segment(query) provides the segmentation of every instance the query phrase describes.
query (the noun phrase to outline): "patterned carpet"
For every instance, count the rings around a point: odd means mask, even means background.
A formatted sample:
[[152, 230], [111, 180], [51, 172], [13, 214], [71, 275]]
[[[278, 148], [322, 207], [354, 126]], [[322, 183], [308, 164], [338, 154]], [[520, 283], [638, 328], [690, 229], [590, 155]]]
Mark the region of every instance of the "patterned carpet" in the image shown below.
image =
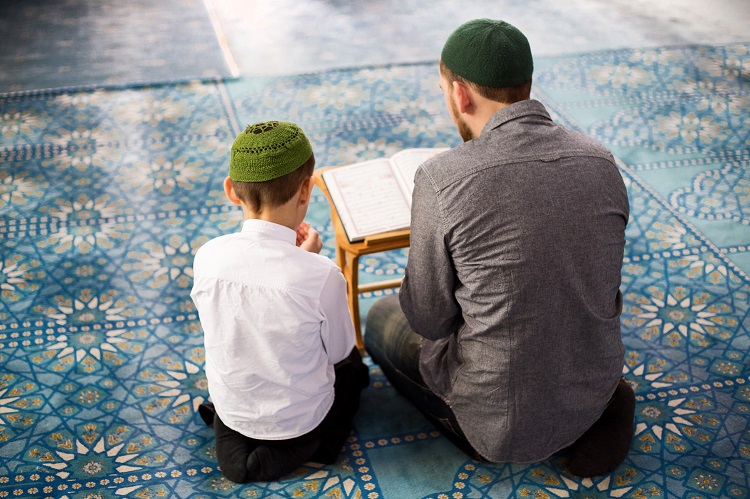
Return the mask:
[[[453, 146], [458, 140], [438, 90], [435, 64], [361, 68], [290, 77], [73, 93], [45, 92], [0, 98], [0, 293], [0, 497], [108, 498], [125, 497], [347, 498], [430, 499], [526, 497], [748, 497], [750, 493], [750, 272], [748, 216], [750, 137], [750, 43], [725, 46], [627, 50], [537, 60], [535, 95], [549, 105], [556, 119], [601, 139], [621, 160], [632, 206], [623, 271], [625, 374], [637, 391], [636, 435], [629, 458], [611, 475], [586, 480], [567, 476], [559, 458], [532, 465], [494, 465], [472, 461], [453, 447], [388, 385], [377, 366], [372, 366], [373, 385], [365, 391], [354, 431], [336, 466], [304, 467], [282, 481], [238, 486], [223, 479], [214, 459], [212, 434], [200, 421], [195, 407], [207, 397], [201, 329], [190, 298], [192, 254], [208, 239], [238, 228], [242, 214], [223, 200], [221, 189], [229, 144], [244, 124], [272, 117], [300, 122], [313, 143], [319, 167], [391, 154], [404, 147]], [[362, 260], [362, 281], [403, 273], [405, 252], [391, 252]], [[328, 205], [318, 191], [308, 217], [326, 239], [325, 255], [333, 256]], [[377, 296], [363, 296], [364, 312]]]

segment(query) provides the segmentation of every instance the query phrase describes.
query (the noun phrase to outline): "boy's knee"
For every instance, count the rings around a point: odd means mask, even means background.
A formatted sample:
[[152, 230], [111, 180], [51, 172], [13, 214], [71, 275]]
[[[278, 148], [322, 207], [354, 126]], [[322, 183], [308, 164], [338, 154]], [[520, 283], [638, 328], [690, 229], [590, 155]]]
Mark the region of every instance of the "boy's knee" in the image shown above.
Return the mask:
[[246, 463], [248, 456], [254, 448], [248, 439], [242, 435], [226, 426], [217, 413], [215, 413], [213, 419], [213, 424], [216, 441], [215, 445], [217, 461], [220, 468], [224, 476], [229, 480], [236, 483], [246, 483], [249, 479], [247, 474]]
[[359, 391], [365, 388], [369, 385], [369, 369], [367, 365], [363, 363], [361, 355], [358, 349], [355, 346], [349, 356], [334, 366], [336, 375], [335, 385], [338, 397], [338, 391], [343, 388], [345, 392]]
[[247, 483], [248, 481], [247, 461], [249, 453], [244, 453], [244, 455], [238, 453], [226, 459], [219, 459], [218, 463], [223, 475], [230, 481], [241, 484]]
[[277, 480], [287, 475], [309, 460], [320, 446], [320, 439], [311, 439], [292, 445], [260, 445], [249, 454], [244, 464], [246, 472], [246, 480], [252, 482]]

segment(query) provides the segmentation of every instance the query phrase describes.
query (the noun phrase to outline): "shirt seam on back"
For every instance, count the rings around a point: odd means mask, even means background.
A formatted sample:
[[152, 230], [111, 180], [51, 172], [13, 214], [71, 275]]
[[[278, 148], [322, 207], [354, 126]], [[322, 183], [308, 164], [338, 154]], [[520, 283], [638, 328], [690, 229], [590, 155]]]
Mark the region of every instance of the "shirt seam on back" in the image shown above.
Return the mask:
[[552, 162], [574, 157], [587, 157], [603, 159], [607, 161], [612, 165], [617, 167], [610, 156], [604, 153], [585, 152], [572, 150], [570, 151], [563, 151], [548, 155], [542, 155], [538, 154], [520, 157], [516, 157], [506, 160], [494, 161], [491, 163], [484, 163], [454, 174], [440, 183], [436, 182], [426, 169], [424, 169], [437, 193], [441, 191], [453, 184], [468, 177], [488, 169], [515, 164], [538, 162]]
[[224, 276], [208, 276], [204, 275], [198, 279], [203, 280], [213, 280], [219, 282], [232, 283], [244, 286], [265, 289], [270, 289], [290, 293], [294, 293], [312, 297], [319, 298], [322, 288], [315, 293], [309, 291], [301, 288], [275, 285], [269, 281], [249, 280], [243, 280], [235, 278], [231, 278]]

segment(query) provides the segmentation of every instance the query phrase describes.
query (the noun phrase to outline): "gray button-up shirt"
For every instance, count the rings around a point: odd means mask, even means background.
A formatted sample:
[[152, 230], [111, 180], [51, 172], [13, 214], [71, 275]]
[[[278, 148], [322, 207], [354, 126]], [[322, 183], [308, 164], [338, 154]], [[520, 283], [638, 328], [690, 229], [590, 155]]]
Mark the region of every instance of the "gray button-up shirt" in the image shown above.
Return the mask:
[[610, 152], [590, 138], [554, 124], [540, 101], [519, 101], [493, 114], [480, 136], [426, 162], [416, 173], [413, 198], [410, 253], [399, 301], [412, 328], [426, 339], [420, 359], [420, 370], [427, 384], [449, 404], [470, 443], [486, 459], [497, 462], [531, 462], [541, 460], [572, 443], [599, 418], [614, 391], [622, 371], [624, 350], [620, 335], [620, 276], [629, 208], [626, 189]]

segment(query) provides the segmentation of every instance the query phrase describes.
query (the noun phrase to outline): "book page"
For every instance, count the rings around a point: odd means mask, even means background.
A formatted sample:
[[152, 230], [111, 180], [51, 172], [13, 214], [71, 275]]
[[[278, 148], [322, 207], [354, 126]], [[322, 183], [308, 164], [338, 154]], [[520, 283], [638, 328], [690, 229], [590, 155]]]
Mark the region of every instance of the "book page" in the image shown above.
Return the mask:
[[448, 148], [415, 148], [413, 149], [406, 149], [399, 152], [392, 156], [391, 160], [394, 166], [394, 171], [399, 182], [406, 194], [410, 207], [414, 183], [414, 177], [419, 166], [428, 159], [442, 152], [448, 150]]
[[395, 177], [389, 159], [377, 159], [333, 169], [324, 173], [323, 178], [350, 241], [362, 240], [366, 236], [396, 230], [408, 228], [410, 224], [410, 209], [409, 202]]

